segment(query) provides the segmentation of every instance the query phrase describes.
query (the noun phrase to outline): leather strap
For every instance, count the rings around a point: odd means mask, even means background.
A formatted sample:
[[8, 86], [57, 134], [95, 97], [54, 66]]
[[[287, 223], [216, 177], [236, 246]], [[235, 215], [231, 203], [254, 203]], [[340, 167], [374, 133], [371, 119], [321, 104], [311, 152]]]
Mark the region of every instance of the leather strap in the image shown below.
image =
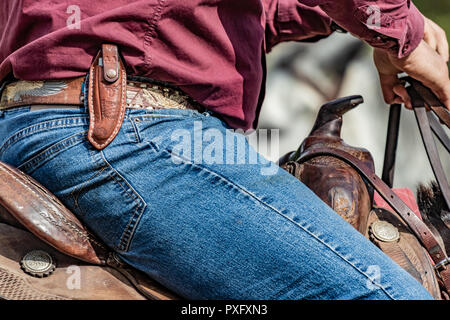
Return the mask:
[[419, 128], [430, 163], [433, 171], [438, 183], [447, 206], [447, 208], [450, 208], [450, 187], [447, 181], [446, 175], [439, 157], [438, 151], [435, 143], [433, 137], [426, 113], [425, 108], [414, 107], [415, 116], [416, 116]]
[[[433, 136], [433, 131], [450, 153], [449, 146], [449, 139], [445, 132], [433, 117], [431, 113], [426, 111], [427, 106], [434, 111], [441, 121], [445, 124], [445, 117], [446, 111], [441, 103], [439, 107], [432, 107], [426, 102], [422, 98], [421, 94], [425, 94], [424, 91], [431, 91], [417, 83], [416, 87], [407, 88], [413, 102], [413, 107], [420, 132], [428, 158], [437, 181], [448, 209], [450, 209], [450, 187], [442, 165], [436, 145]], [[447, 292], [446, 298], [449, 298], [450, 292], [450, 268], [446, 266], [450, 264], [449, 258], [447, 257], [439, 262], [434, 261], [436, 265], [435, 268], [440, 269], [440, 277]], [[417, 87], [422, 93], [416, 91]]]
[[442, 107], [443, 106], [430, 106], [431, 110], [435, 113], [442, 122], [443, 123], [449, 128], [450, 128], [450, 112]]
[[444, 124], [450, 129], [450, 111], [444, 107], [442, 103], [430, 89], [426, 87], [420, 82], [410, 77], [401, 78], [407, 81], [422, 99], [436, 115], [440, 120]]
[[[450, 189], [439, 155], [433, 136], [433, 134], [426, 111], [427, 104], [422, 97], [416, 90], [414, 87], [409, 87], [408, 92], [411, 97], [413, 105], [413, 108], [420, 132], [429, 161], [447, 206], [450, 210]], [[446, 135], [443, 131], [440, 139], [445, 140]]]
[[394, 176], [395, 170], [396, 154], [398, 142], [399, 130], [401, 111], [402, 106], [398, 104], [390, 105], [389, 114], [389, 118], [387, 134], [385, 151], [383, 168], [382, 175], [382, 179], [389, 187], [393, 187]]
[[119, 78], [121, 69], [120, 61], [119, 54], [117, 46], [113, 45], [103, 44], [102, 47], [103, 69], [103, 76], [106, 81], [110, 83], [115, 83]]
[[431, 129], [442, 144], [447, 150], [450, 154], [450, 139], [440, 124], [433, 115], [429, 112], [427, 114]]
[[450, 290], [450, 268], [447, 266], [450, 261], [442, 247], [441, 247], [431, 231], [425, 224], [384, 182], [369, 168], [361, 161], [347, 152], [338, 149], [322, 147], [323, 148], [312, 148], [304, 152], [295, 162], [299, 163], [303, 163], [313, 158], [321, 156], [329, 156], [337, 158], [350, 165], [362, 175], [366, 180], [400, 216], [410, 228], [424, 246], [430, 255], [435, 265], [436, 270], [448, 293]]

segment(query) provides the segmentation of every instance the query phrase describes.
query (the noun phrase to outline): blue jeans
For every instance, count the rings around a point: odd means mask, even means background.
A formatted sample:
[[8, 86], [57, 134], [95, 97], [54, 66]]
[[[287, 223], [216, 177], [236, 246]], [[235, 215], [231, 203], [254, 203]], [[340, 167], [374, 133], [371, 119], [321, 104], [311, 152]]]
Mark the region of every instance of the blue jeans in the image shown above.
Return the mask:
[[[96, 234], [128, 263], [184, 297], [191, 299], [432, 299], [427, 291], [414, 279], [340, 217], [299, 181], [281, 169], [263, 175], [263, 169], [271, 165], [259, 160], [256, 165], [247, 161], [256, 154], [245, 141], [245, 153], [240, 164], [223, 164], [206, 159], [197, 162], [194, 154], [209, 153], [218, 157], [236, 153], [224, 143], [212, 151], [208, 147], [213, 139], [227, 134], [228, 127], [216, 117], [190, 110], [127, 110], [122, 128], [113, 142], [102, 151], [95, 150], [87, 140], [88, 118], [85, 108], [30, 111], [29, 106], [0, 112], [0, 160], [17, 167], [32, 176], [49, 189]], [[192, 147], [190, 151], [179, 147], [181, 142]], [[198, 143], [199, 134], [204, 134], [202, 143]], [[237, 142], [242, 135], [232, 133]]]

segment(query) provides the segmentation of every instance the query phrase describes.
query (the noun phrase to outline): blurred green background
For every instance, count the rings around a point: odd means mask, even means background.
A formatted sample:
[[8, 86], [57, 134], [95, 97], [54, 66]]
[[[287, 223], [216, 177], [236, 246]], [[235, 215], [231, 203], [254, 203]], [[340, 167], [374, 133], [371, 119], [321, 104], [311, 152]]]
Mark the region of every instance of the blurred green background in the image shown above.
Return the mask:
[[446, 30], [450, 38], [450, 1], [446, 0], [413, 0], [414, 4], [420, 9], [423, 14], [437, 23]]
[[[450, 39], [450, 0], [413, 0], [414, 4], [418, 7], [423, 14], [441, 26], [447, 33], [448, 38]], [[449, 64], [450, 67], [450, 61]]]

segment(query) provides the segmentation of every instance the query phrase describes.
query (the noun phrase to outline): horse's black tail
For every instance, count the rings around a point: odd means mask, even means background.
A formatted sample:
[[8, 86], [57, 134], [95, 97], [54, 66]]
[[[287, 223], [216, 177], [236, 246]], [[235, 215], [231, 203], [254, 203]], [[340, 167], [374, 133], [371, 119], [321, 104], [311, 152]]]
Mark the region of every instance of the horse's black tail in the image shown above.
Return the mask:
[[424, 221], [432, 231], [435, 236], [440, 240], [442, 240], [441, 244], [446, 250], [447, 255], [450, 255], [450, 212], [445, 209], [447, 209], [445, 200], [438, 184], [433, 181], [428, 186], [421, 184], [418, 186], [417, 193], [417, 199], [420, 212]]

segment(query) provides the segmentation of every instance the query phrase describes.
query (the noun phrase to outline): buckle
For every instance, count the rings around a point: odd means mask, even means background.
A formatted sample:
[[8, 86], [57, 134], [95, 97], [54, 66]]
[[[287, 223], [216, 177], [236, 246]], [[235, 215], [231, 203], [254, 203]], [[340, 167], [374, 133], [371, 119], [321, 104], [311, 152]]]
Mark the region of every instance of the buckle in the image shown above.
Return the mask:
[[435, 265], [434, 268], [436, 271], [440, 271], [441, 269], [446, 270], [447, 267], [446, 267], [449, 263], [450, 265], [450, 259], [449, 257], [445, 257], [445, 259], [444, 259]]

